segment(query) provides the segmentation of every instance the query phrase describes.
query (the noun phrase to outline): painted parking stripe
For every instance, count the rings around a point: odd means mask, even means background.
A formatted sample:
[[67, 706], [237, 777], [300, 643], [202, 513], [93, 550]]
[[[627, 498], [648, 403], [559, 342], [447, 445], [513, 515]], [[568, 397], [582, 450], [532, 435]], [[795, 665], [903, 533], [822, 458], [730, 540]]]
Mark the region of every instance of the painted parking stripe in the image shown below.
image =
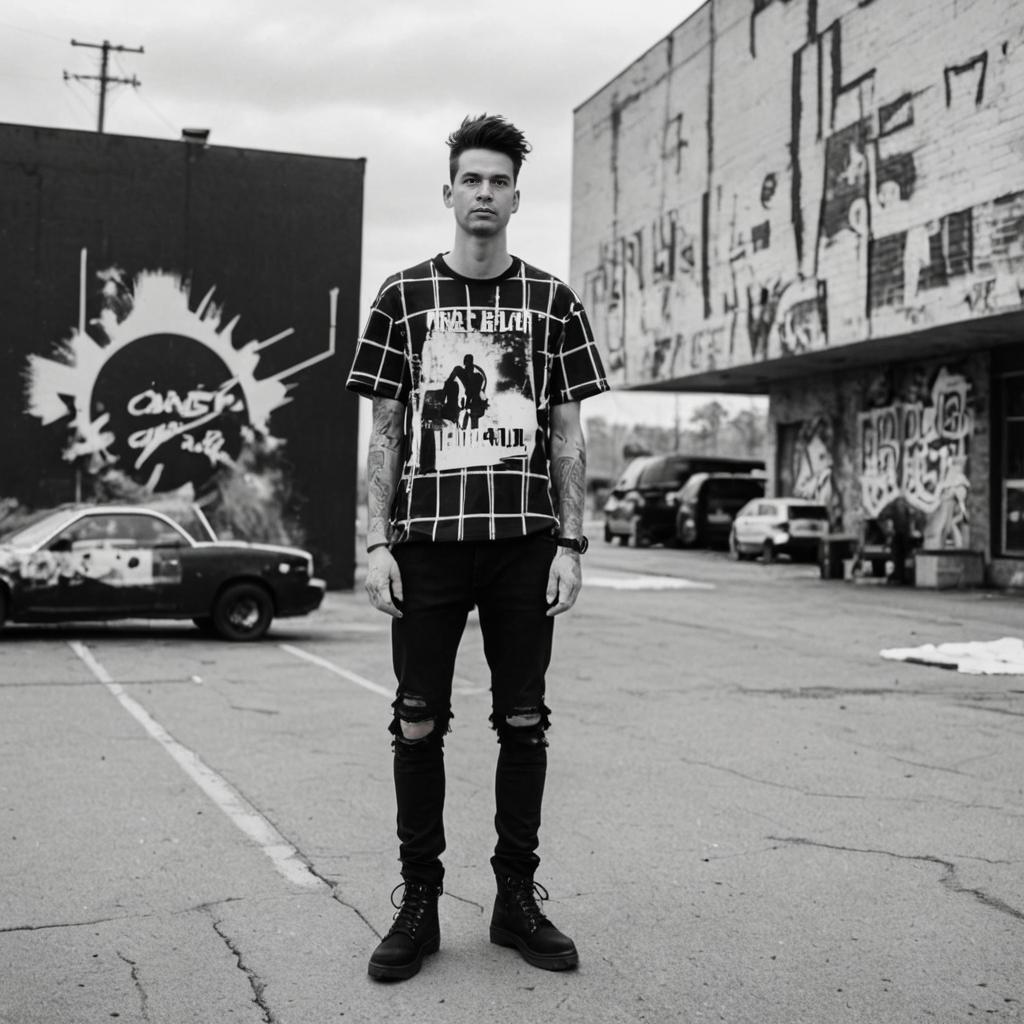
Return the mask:
[[[390, 698], [395, 696], [395, 688], [389, 689], [349, 670], [343, 668], [326, 659], [289, 644], [280, 644], [279, 647], [287, 653], [306, 661], [374, 693]], [[476, 695], [489, 692], [488, 687], [478, 685], [473, 681], [457, 676], [453, 676], [453, 693], [457, 695]]]
[[137, 702], [114, 680], [85, 644], [71, 640], [70, 647], [89, 669], [95, 677], [166, 751], [182, 769], [246, 836], [250, 838], [269, 858], [280, 874], [294, 884], [308, 888], [318, 888], [326, 884], [311, 872], [295, 848], [279, 833], [275, 827], [221, 776], [202, 761], [197, 754], [177, 741]]
[[584, 574], [584, 587], [593, 587], [622, 590], [712, 590], [716, 588], [713, 584], [677, 577], [646, 574], [599, 575]]
[[374, 693], [390, 698], [394, 698], [394, 689], [388, 689], [351, 671], [336, 665], [328, 660], [289, 644], [280, 644], [279, 647], [288, 654], [311, 663]]

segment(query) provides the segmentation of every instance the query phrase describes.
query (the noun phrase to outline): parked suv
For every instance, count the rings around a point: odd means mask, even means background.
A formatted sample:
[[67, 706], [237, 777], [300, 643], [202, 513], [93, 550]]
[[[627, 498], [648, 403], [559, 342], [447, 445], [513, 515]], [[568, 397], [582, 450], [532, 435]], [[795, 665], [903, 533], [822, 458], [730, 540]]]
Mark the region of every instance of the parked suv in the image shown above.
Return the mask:
[[753, 499], [736, 514], [729, 536], [729, 551], [736, 560], [761, 554], [764, 561], [770, 562], [779, 554], [786, 554], [793, 559], [816, 560], [819, 554], [820, 540], [828, 531], [828, 511], [825, 505], [790, 497], [791, 498]]
[[766, 479], [749, 474], [717, 473], [694, 473], [677, 493], [668, 495], [668, 500], [676, 504], [675, 539], [683, 546], [726, 547], [735, 514], [751, 499], [764, 496]]
[[676, 502], [666, 500], [696, 472], [707, 471], [742, 472], [765, 468], [761, 460], [711, 456], [693, 456], [673, 454], [644, 456], [633, 459], [615, 484], [604, 506], [604, 537], [608, 542], [617, 537], [623, 546], [631, 541], [636, 546], [645, 546], [651, 542], [671, 541], [675, 538]]

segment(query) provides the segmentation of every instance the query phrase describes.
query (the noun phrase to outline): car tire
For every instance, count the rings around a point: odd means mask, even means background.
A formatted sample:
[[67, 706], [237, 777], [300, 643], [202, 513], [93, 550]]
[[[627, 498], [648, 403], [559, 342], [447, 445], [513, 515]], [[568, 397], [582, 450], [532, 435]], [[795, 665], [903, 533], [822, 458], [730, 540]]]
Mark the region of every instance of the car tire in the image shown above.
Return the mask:
[[267, 631], [273, 618], [273, 603], [269, 592], [257, 583], [241, 582], [227, 586], [217, 598], [213, 608], [212, 623], [217, 634], [227, 641], [240, 642], [259, 640]]
[[728, 551], [731, 558], [736, 561], [744, 560], [746, 556], [741, 547], [736, 536], [735, 530], [731, 530], [728, 539]]
[[641, 528], [639, 518], [634, 518], [631, 524], [630, 535], [629, 539], [635, 548], [641, 548], [648, 547], [651, 542], [650, 538], [645, 531]]
[[775, 548], [771, 540], [765, 540], [762, 545], [762, 561], [766, 564], [774, 563], [776, 556]]

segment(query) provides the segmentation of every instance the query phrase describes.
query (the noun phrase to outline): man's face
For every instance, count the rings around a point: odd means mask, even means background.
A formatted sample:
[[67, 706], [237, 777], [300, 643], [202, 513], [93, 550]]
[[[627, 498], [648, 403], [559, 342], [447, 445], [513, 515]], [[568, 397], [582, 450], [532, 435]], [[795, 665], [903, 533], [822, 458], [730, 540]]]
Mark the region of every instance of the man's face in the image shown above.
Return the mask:
[[468, 234], [479, 237], [489, 237], [502, 233], [519, 204], [519, 194], [515, 187], [513, 162], [509, 156], [489, 150], [473, 149], [464, 152], [460, 155], [454, 181], [443, 189], [444, 204], [453, 210], [458, 227]]

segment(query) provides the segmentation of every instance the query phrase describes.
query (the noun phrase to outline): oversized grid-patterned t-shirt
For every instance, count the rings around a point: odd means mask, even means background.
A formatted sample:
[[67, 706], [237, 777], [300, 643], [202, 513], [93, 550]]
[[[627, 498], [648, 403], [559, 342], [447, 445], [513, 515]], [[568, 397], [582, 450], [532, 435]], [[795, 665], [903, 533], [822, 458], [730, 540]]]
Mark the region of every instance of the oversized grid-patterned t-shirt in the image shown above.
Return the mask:
[[549, 470], [549, 419], [551, 406], [583, 399], [609, 389], [582, 303], [568, 285], [518, 259], [499, 278], [480, 280], [457, 276], [440, 256], [388, 278], [378, 294], [357, 347], [346, 387], [358, 393], [398, 400], [405, 404], [405, 447], [403, 468], [391, 514], [392, 540], [456, 541], [513, 538], [548, 529], [557, 523]]

